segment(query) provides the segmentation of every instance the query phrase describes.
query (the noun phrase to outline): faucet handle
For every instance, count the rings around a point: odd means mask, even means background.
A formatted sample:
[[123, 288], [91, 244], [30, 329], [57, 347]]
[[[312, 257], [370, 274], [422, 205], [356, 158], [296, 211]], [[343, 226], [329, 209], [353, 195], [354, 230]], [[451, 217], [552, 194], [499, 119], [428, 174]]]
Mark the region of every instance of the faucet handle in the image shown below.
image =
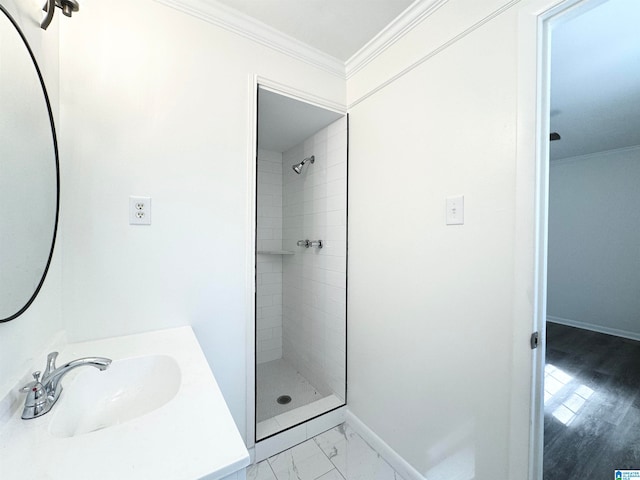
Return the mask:
[[27, 393], [31, 391], [37, 391], [33, 389], [38, 389], [42, 387], [40, 383], [39, 378], [41, 373], [40, 371], [36, 371], [32, 373], [32, 374], [34, 381], [30, 382], [18, 390], [22, 393]]
[[37, 371], [32, 374], [35, 381], [30, 382], [19, 390], [22, 393], [26, 393], [27, 395], [22, 416], [23, 419], [30, 419], [47, 412], [53, 404], [49, 401], [47, 393], [43, 385], [40, 381], [41, 371]]
[[47, 357], [47, 365], [44, 374], [43, 378], [45, 378], [52, 372], [56, 369], [56, 360], [59, 353], [59, 352], [55, 351], [50, 353], [49, 353]]

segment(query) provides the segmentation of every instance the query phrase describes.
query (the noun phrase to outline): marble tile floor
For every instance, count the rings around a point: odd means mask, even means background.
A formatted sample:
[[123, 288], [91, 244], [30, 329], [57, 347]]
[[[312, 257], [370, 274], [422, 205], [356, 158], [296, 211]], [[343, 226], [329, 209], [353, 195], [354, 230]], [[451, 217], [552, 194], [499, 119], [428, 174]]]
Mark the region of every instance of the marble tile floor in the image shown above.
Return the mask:
[[354, 431], [347, 424], [343, 424], [248, 468], [247, 473], [247, 480], [403, 480], [401, 476], [374, 450]]
[[544, 480], [614, 479], [614, 469], [640, 469], [640, 342], [547, 322], [547, 331], [545, 382], [544, 457]]

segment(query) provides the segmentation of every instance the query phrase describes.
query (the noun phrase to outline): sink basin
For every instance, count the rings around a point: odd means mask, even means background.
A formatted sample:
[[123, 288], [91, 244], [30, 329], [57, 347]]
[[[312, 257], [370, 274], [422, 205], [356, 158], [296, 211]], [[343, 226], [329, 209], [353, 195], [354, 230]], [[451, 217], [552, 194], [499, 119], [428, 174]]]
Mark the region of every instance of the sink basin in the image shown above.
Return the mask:
[[[59, 400], [46, 415], [26, 421], [21, 418], [22, 408], [13, 409], [11, 415], [0, 417], [0, 479], [95, 480], [194, 479], [244, 478], [243, 468], [249, 464], [249, 454], [191, 326], [174, 328], [63, 345], [59, 341], [60, 358], [66, 360], [100, 355], [114, 360], [105, 372], [86, 366], [72, 370], [62, 380], [63, 390]], [[15, 392], [14, 388], [8, 398], [14, 406]], [[42, 361], [36, 361], [30, 368], [42, 367]]]
[[101, 372], [92, 368], [82, 369], [74, 378], [63, 380], [63, 393], [51, 412], [54, 416], [49, 427], [49, 432], [56, 437], [71, 437], [85, 434], [124, 423], [149, 413], [161, 407], [174, 398], [180, 387], [181, 381], [181, 371], [175, 359], [166, 355], [148, 355], [144, 356], [114, 361], [107, 370]]

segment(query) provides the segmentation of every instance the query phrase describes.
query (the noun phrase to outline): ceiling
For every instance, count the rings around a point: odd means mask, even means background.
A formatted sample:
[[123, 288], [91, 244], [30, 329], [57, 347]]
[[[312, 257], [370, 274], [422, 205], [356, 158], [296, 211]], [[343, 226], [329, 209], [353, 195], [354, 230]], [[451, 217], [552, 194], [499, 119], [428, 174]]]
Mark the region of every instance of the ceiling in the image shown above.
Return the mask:
[[262, 89], [260, 88], [258, 98], [258, 148], [278, 152], [283, 152], [300, 143], [344, 115]]
[[561, 134], [561, 140], [551, 142], [550, 147], [551, 160], [640, 145], [640, 29], [638, 21], [640, 17], [640, 0], [609, 0], [576, 17], [568, 19], [552, 30], [551, 77], [551, 131]]
[[[638, 145], [640, 145], [640, 67], [640, 29], [637, 21], [640, 17], [640, 0], [592, 0], [590, 10], [579, 10], [562, 16], [552, 29], [551, 68], [551, 131], [561, 134], [561, 139], [550, 143], [550, 156], [552, 160]], [[344, 62], [366, 44], [410, 6], [414, 4], [413, 0], [210, 0], [232, 8]], [[291, 100], [289, 113], [280, 112], [280, 119], [264, 123], [263, 131], [297, 116], [291, 112], [302, 107]], [[281, 138], [272, 145], [260, 147], [278, 151], [286, 150], [282, 146], [291, 144], [291, 139]], [[316, 129], [312, 133], [329, 123], [320, 120], [308, 130]], [[290, 124], [291, 129], [303, 131], [303, 125], [296, 121]], [[313, 123], [316, 112], [307, 111], [303, 116]], [[274, 100], [273, 105], [262, 108], [263, 112], [279, 108]]]
[[235, 9], [344, 62], [348, 59], [412, 4], [414, 0], [217, 0], [218, 2]]

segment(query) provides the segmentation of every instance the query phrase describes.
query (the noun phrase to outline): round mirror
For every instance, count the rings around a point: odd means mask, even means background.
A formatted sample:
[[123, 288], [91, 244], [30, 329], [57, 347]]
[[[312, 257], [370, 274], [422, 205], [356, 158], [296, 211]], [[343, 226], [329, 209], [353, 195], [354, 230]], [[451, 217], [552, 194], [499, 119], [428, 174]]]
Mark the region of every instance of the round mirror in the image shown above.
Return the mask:
[[24, 35], [9, 13], [0, 4], [0, 105], [0, 322], [12, 320], [24, 312], [34, 300], [44, 281], [53, 251], [57, 227], [59, 200], [59, 183], [58, 154], [52, 112], [41, 73]]

